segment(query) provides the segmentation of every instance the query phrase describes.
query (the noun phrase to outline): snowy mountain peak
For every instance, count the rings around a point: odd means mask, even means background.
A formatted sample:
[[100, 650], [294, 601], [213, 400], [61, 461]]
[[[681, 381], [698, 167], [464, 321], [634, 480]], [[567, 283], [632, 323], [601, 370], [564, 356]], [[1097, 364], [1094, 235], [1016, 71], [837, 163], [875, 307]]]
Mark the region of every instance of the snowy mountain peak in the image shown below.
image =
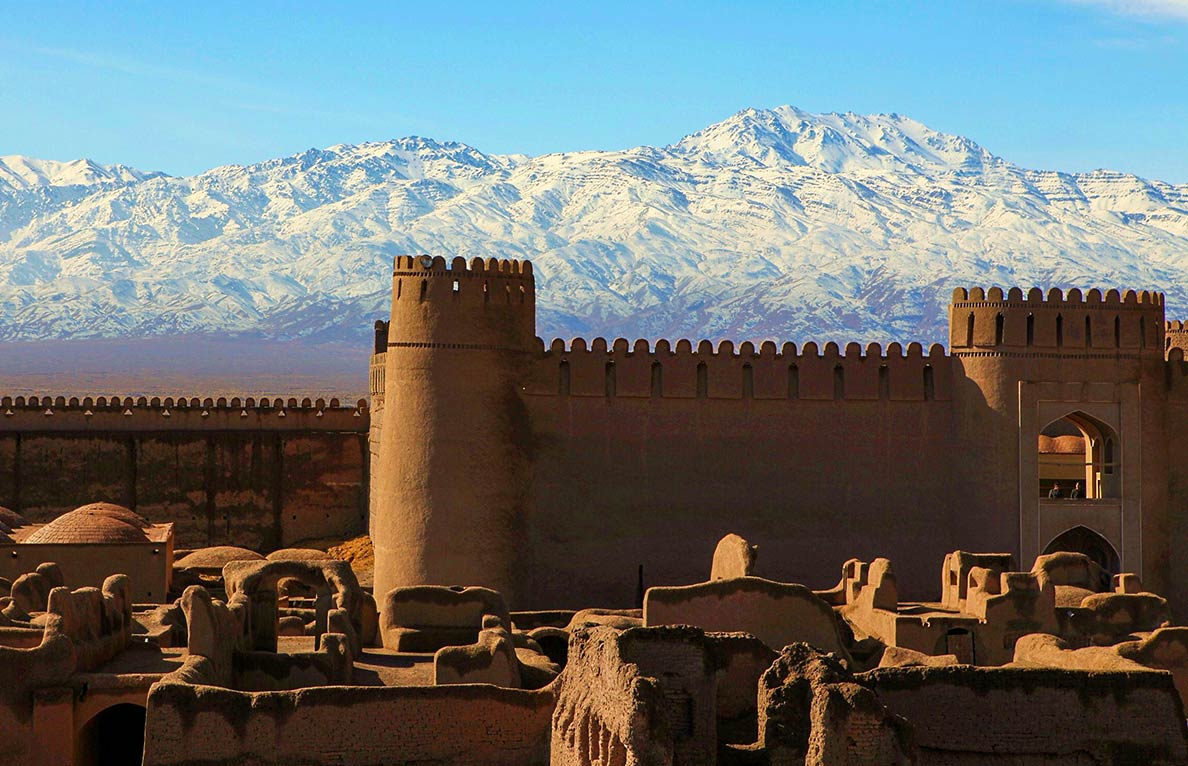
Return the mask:
[[24, 190], [37, 187], [58, 186], [93, 186], [116, 183], [128, 184], [163, 175], [155, 172], [148, 173], [123, 165], [102, 165], [86, 159], [63, 162], [30, 158], [18, 155], [0, 156], [0, 189]]
[[1166, 290], [1170, 317], [1188, 308], [1188, 188], [1114, 172], [1062, 173], [1021, 169], [964, 137], [941, 133], [902, 115], [815, 114], [788, 106], [745, 110], [665, 147], [559, 153], [533, 157], [488, 154], [465, 144], [419, 137], [332, 146], [243, 166], [227, 165], [190, 177], [173, 177], [81, 161], [67, 163], [0, 157], [0, 340], [184, 333], [252, 334], [273, 337], [363, 338], [373, 320], [387, 311], [391, 257], [401, 253], [532, 259], [538, 277], [540, 334], [794, 340], [944, 341], [948, 295], [960, 285], [1091, 286]]
[[831, 173], [908, 170], [920, 173], [978, 169], [995, 157], [970, 140], [937, 132], [918, 122], [896, 114], [858, 115], [851, 113], [813, 114], [789, 105], [766, 110], [748, 109], [685, 138], [669, 148], [689, 156], [700, 155], [713, 164], [739, 163], [774, 167], [804, 165]]

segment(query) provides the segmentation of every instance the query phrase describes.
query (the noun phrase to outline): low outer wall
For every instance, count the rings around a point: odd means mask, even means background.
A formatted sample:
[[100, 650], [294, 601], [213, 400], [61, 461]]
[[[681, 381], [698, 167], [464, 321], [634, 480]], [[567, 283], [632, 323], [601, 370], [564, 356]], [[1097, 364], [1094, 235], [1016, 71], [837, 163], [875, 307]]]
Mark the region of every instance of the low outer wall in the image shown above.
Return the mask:
[[163, 682], [155, 685], [149, 693], [144, 766], [210, 766], [224, 763], [239, 766], [370, 766], [431, 763], [438, 766], [543, 766], [548, 763], [550, 724], [555, 704], [553, 686], [539, 691], [512, 690], [485, 685], [437, 687], [320, 687], [291, 692], [248, 693], [212, 687]]
[[1047, 766], [1082, 764], [1185, 764], [1188, 760], [1184, 711], [1169, 674], [1148, 672], [1085, 672], [1047, 669], [951, 667], [879, 669], [859, 676], [873, 685], [886, 708], [909, 721], [921, 750], [921, 765], [942, 764], [949, 766], [1043, 763]]
[[[209, 427], [192, 411], [185, 420], [176, 409], [168, 419], [154, 409], [133, 407], [130, 416], [91, 422], [71, 410], [56, 410], [53, 417], [20, 409], [21, 421], [0, 415], [0, 503], [41, 524], [88, 502], [106, 501], [126, 506], [154, 522], [174, 522], [176, 546], [181, 549], [231, 544], [268, 551], [308, 538], [343, 537], [366, 532], [368, 461], [367, 410], [326, 411], [324, 415], [291, 411], [284, 417], [211, 410]], [[163, 424], [178, 424], [171, 430], [160, 430]]]

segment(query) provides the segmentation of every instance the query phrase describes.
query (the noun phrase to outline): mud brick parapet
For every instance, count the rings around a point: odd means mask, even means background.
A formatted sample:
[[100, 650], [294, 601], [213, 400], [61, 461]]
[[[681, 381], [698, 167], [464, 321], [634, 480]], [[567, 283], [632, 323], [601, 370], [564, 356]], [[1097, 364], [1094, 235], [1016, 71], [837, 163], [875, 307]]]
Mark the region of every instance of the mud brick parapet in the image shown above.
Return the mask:
[[11, 431], [43, 432], [53, 431], [113, 432], [144, 431], [335, 431], [367, 433], [369, 408], [365, 400], [345, 405], [336, 399], [281, 397], [192, 397], [48, 396], [0, 396], [0, 432]]
[[850, 342], [843, 350], [834, 342], [777, 345], [769, 340], [757, 346], [748, 340], [737, 347], [730, 340], [717, 343], [659, 340], [652, 347], [647, 340], [634, 341], [576, 338], [567, 344], [558, 338], [546, 348], [538, 338], [536, 355], [526, 392], [535, 395], [693, 399], [880, 400], [921, 401], [950, 399], [950, 359], [939, 344], [931, 346], [926, 356], [920, 343], [891, 344], [884, 350], [877, 342], [863, 346]]
[[1005, 292], [999, 287], [977, 288], [954, 290], [950, 311], [950, 346], [955, 354], [984, 353], [983, 349], [1008, 349], [1065, 354], [1132, 354], [1137, 351], [1162, 354], [1164, 350], [1164, 294], [1150, 291], [1127, 291], [1091, 289], [1086, 294], [1075, 288], [1065, 293], [1055, 287], [1046, 294], [1034, 287], [1025, 296], [1020, 288], [1011, 288]]

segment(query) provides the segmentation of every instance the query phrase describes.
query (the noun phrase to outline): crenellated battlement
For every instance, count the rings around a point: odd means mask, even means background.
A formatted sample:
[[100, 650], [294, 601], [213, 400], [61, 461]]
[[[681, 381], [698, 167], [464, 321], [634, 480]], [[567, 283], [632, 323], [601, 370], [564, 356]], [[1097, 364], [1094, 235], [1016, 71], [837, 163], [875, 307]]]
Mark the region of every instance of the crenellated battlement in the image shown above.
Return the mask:
[[1165, 327], [1165, 333], [1164, 350], [1170, 360], [1172, 352], [1178, 349], [1182, 351], [1188, 351], [1188, 321], [1175, 320], [1166, 322]]
[[1109, 289], [1105, 291], [1096, 288], [1084, 293], [1077, 287], [1066, 292], [1054, 287], [1046, 293], [1034, 287], [1025, 294], [1021, 288], [975, 287], [954, 289], [950, 310], [950, 347], [959, 355], [999, 353], [1002, 347], [1010, 347], [1010, 353], [1041, 353], [1067, 355], [1115, 356], [1135, 351], [1157, 352], [1163, 349], [1165, 296], [1160, 292]]
[[442, 256], [396, 256], [393, 275], [390, 323], [375, 326], [376, 353], [381, 347], [411, 349], [525, 350], [535, 334], [535, 285], [531, 263], [526, 261], [475, 258], [470, 261], [458, 256], [448, 263]]
[[180, 397], [60, 396], [0, 396], [0, 430], [33, 432], [48, 431], [155, 431], [236, 430], [367, 431], [369, 408], [366, 400], [360, 399], [354, 405], [341, 403], [338, 399], [282, 397]]
[[696, 399], [874, 400], [915, 401], [949, 399], [951, 378], [950, 359], [941, 345], [933, 344], [926, 355], [920, 343], [888, 345], [848, 343], [844, 349], [834, 342], [778, 345], [771, 341], [735, 344], [727, 340], [718, 342], [681, 340], [637, 341], [576, 338], [567, 343], [557, 338], [546, 347], [538, 338], [537, 353], [525, 392], [536, 395]]
[[1066, 306], [1091, 309], [1096, 308], [1106, 309], [1129, 307], [1163, 307], [1165, 302], [1165, 295], [1159, 292], [1109, 289], [1103, 293], [1101, 289], [1094, 288], [1084, 293], [1078, 288], [1072, 288], [1066, 294], [1059, 288], [1051, 288], [1046, 294], [1038, 287], [1029, 289], [1025, 296], [1021, 287], [1011, 287], [1005, 293], [1001, 287], [981, 288], [958, 288], [954, 289], [952, 300], [954, 305], [969, 307], [984, 303], [1003, 304], [1017, 304], [1029, 308], [1041, 307], [1048, 309], [1058, 309]]
[[448, 262], [441, 256], [416, 255], [403, 255], [395, 257], [393, 275], [423, 276], [434, 273], [444, 273], [459, 278], [515, 278], [532, 277], [533, 271], [531, 262], [526, 260], [473, 257], [469, 262], [463, 257], [459, 256]]

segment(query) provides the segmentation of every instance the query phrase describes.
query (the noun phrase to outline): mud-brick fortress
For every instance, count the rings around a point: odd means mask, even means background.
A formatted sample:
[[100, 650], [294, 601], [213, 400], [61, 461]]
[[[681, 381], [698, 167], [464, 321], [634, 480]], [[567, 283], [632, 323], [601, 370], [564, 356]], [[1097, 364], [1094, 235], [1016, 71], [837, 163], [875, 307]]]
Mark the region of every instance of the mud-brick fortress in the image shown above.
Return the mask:
[[950, 346], [797, 344], [581, 339], [545, 343], [536, 337], [534, 272], [528, 262], [420, 256], [396, 258], [390, 322], [377, 322], [372, 370], [370, 531], [376, 550], [375, 592], [417, 583], [486, 585], [498, 589], [521, 608], [631, 603], [647, 584], [697, 581], [701, 552], [731, 530], [763, 542], [768, 577], [802, 583], [837, 567], [839, 554], [894, 559], [901, 591], [910, 598], [937, 598], [935, 562], [954, 549], [1009, 551], [1021, 562], [1055, 550], [1080, 550], [1111, 572], [1131, 571], [1181, 610], [1188, 605], [1188, 557], [1176, 543], [1188, 533], [1188, 385], [1188, 327], [1166, 321], [1161, 293], [959, 288], [950, 303]]

